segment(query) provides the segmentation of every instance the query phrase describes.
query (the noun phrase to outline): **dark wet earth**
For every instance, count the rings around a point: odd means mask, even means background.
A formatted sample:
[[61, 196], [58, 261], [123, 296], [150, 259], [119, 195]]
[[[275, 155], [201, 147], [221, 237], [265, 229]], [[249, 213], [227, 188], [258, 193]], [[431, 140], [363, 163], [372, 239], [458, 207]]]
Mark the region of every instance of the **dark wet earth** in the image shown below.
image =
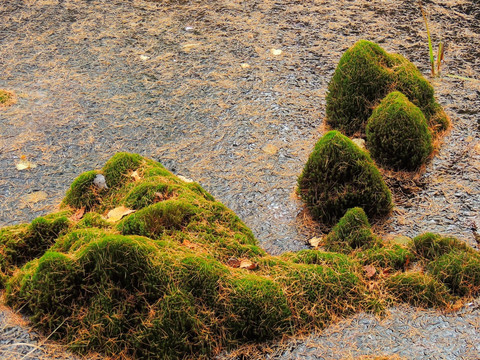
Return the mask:
[[[429, 70], [426, 34], [420, 10], [410, 1], [194, 1], [132, 1], [15, 0], [0, 2], [0, 87], [17, 92], [18, 104], [0, 111], [0, 225], [8, 225], [31, 220], [54, 209], [75, 177], [84, 171], [100, 167], [117, 151], [135, 152], [159, 161], [175, 173], [194, 179], [233, 210], [251, 227], [263, 246], [272, 253], [303, 248], [305, 239], [313, 234], [301, 220], [301, 204], [294, 196], [296, 180], [312, 148], [323, 132], [326, 88], [341, 54], [359, 38], [377, 42], [388, 51], [401, 53], [415, 63], [426, 76]], [[397, 186], [397, 205], [390, 220], [380, 228], [387, 233], [412, 236], [428, 231], [454, 235], [474, 245], [471, 229], [473, 221], [479, 223], [480, 123], [480, 9], [475, 1], [429, 1], [425, 6], [429, 16], [434, 45], [442, 38], [447, 45], [443, 73], [467, 79], [443, 76], [433, 81], [438, 99], [452, 119], [452, 131], [444, 138], [438, 154], [420, 177]], [[23, 154], [36, 168], [18, 171], [15, 165]]]

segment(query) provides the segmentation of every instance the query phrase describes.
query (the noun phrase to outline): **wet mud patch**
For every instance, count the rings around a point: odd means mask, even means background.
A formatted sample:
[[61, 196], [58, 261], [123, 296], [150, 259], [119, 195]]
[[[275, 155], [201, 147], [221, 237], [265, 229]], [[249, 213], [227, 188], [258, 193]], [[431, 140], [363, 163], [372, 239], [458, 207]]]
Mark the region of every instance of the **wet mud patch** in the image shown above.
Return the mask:
[[[323, 132], [326, 88], [341, 55], [360, 38], [377, 42], [388, 51], [400, 53], [416, 64], [426, 76], [429, 71], [427, 40], [421, 13], [414, 2], [406, 1], [257, 1], [116, 1], [94, 0], [87, 2], [45, 0], [34, 2], [10, 1], [0, 5], [2, 24], [0, 31], [0, 88], [11, 89], [17, 94], [17, 104], [0, 111], [0, 165], [3, 171], [0, 180], [0, 225], [26, 222], [51, 211], [60, 201], [72, 180], [80, 173], [100, 166], [117, 151], [135, 152], [162, 162], [171, 170], [200, 182], [214, 196], [236, 212], [252, 229], [264, 247], [271, 253], [302, 249], [310, 234], [298, 220], [303, 206], [293, 195], [297, 179], [313, 146]], [[422, 186], [397, 204], [391, 220], [384, 227], [384, 232], [412, 236], [427, 230], [454, 235], [474, 245], [469, 223], [478, 222], [480, 156], [479, 130], [480, 88], [480, 42], [479, 11], [474, 1], [426, 3], [434, 43], [441, 37], [446, 43], [446, 57], [442, 72], [469, 79], [442, 77], [433, 81], [439, 103], [445, 107], [453, 125], [435, 157], [421, 177]], [[38, 167], [19, 172], [14, 166], [23, 155]], [[47, 197], [32, 203], [26, 195], [43, 191]]]

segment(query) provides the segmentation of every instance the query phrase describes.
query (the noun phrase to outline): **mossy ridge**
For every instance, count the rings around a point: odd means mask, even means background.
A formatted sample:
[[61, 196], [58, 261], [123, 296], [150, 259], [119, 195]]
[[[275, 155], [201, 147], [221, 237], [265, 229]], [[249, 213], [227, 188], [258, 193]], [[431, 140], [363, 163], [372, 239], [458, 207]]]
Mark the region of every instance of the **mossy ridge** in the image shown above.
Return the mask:
[[374, 110], [367, 123], [366, 129], [367, 145], [371, 155], [377, 163], [394, 170], [403, 170], [412, 171], [417, 169], [424, 164], [433, 150], [432, 137], [424, 116], [420, 109], [408, 100], [406, 96], [399, 92], [395, 91], [388, 94]]
[[[54, 336], [64, 340], [76, 351], [85, 353], [93, 349], [112, 356], [148, 359], [210, 358], [219, 351], [246, 342], [253, 342], [327, 326], [335, 319], [361, 310], [382, 311], [387, 296], [382, 277], [372, 289], [367, 284], [360, 261], [351, 255], [309, 250], [277, 256], [267, 255], [258, 245], [250, 230], [231, 211], [204, 192], [199, 185], [188, 186], [153, 162], [144, 159], [136, 170], [141, 178], [136, 180], [127, 176], [79, 221], [72, 219], [65, 232], [58, 235], [54, 244], [43, 256], [27, 263], [7, 281], [6, 299], [9, 304], [30, 314], [34, 324], [49, 333], [56, 329]], [[148, 204], [137, 196], [136, 200], [148, 205], [113, 225], [105, 224], [99, 212], [116, 204], [124, 204], [128, 195], [136, 192], [135, 187], [157, 182], [175, 190], [175, 196]], [[372, 233], [365, 215], [360, 209], [352, 209], [353, 220], [341, 223], [354, 232], [359, 229], [367, 231], [366, 241], [352, 242], [353, 254], [376, 249], [378, 241]], [[255, 271], [229, 266], [231, 258], [248, 260], [259, 265]], [[158, 226], [149, 221], [153, 213], [165, 217]], [[15, 235], [21, 237], [28, 224]], [[147, 233], [151, 238], [138, 235]]]
[[434, 92], [433, 88], [412, 63], [399, 54], [389, 54], [376, 44], [365, 40], [360, 40], [344, 53], [329, 84], [326, 100], [327, 104], [326, 109], [327, 117], [326, 121], [333, 129], [337, 129], [348, 135], [352, 135], [356, 133], [364, 133], [367, 120], [371, 115], [372, 111], [387, 94], [395, 90], [399, 91], [406, 95], [408, 99], [422, 110], [433, 133], [437, 135], [448, 128], [449, 124], [448, 118], [441, 107], [434, 98]]
[[316, 144], [298, 180], [298, 192], [307, 205], [313, 217], [328, 225], [332, 225], [342, 217], [349, 208], [362, 207], [365, 212], [371, 218], [379, 217], [388, 214], [392, 207], [392, 199], [390, 191], [383, 180], [380, 173], [367, 153], [363, 151], [348, 138], [337, 131], [329, 131]]

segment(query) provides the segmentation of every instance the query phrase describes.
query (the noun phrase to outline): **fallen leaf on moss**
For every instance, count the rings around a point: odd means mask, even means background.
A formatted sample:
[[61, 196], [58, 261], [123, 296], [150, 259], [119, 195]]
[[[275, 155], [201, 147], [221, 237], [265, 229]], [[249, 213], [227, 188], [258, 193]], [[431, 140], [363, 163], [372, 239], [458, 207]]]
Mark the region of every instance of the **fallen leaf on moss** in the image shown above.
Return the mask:
[[308, 242], [311, 246], [315, 248], [318, 247], [321, 243], [322, 245], [322, 238], [320, 237], [315, 237], [311, 238]]
[[241, 66], [242, 68], [247, 69], [245, 68], [250, 68], [250, 65], [247, 63], [242, 63]]
[[181, 175], [177, 175], [178, 178], [187, 183], [191, 183], [194, 181]]
[[227, 262], [227, 265], [233, 268], [239, 268], [241, 264], [241, 261], [238, 259], [234, 258], [230, 258]]
[[375, 276], [376, 272], [376, 270], [374, 266], [370, 265], [367, 265], [363, 267], [363, 268], [365, 272], [365, 276], [368, 280], [369, 279]]
[[78, 222], [84, 216], [85, 212], [85, 207], [80, 207], [70, 218], [70, 220], [74, 222]]
[[125, 216], [127, 215], [135, 212], [135, 210], [130, 209], [123, 206], [116, 207], [118, 208], [113, 209], [108, 212], [106, 220], [109, 222], [116, 222], [120, 220]]
[[18, 171], [29, 169], [36, 168], [36, 164], [27, 160], [25, 155], [22, 155], [19, 162], [15, 164]]
[[25, 196], [25, 200], [30, 203], [36, 203], [44, 200], [47, 199], [48, 196], [46, 192], [42, 191], [36, 191]]
[[247, 259], [243, 259], [242, 261], [241, 259], [240, 266], [238, 267], [249, 270], [253, 270], [257, 268], [258, 266], [258, 264], [256, 264]]
[[135, 170], [135, 171], [130, 174], [130, 175], [134, 180], [135, 181], [139, 181], [141, 178], [137, 170]]

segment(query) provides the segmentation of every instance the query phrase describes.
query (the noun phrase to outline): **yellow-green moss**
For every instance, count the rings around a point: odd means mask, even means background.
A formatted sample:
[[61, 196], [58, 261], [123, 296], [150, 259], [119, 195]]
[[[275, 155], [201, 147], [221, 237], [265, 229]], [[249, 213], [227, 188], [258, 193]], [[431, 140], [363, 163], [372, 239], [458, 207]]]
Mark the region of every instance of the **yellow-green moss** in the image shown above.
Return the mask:
[[447, 129], [449, 124], [448, 118], [440, 106], [434, 99], [434, 91], [432, 87], [413, 64], [401, 55], [387, 53], [375, 43], [364, 40], [360, 40], [343, 54], [328, 87], [326, 112], [328, 125], [349, 135], [356, 133], [364, 133], [367, 120], [378, 103], [390, 92], [396, 90], [405, 94], [410, 101], [422, 110], [432, 131], [436, 134]]
[[15, 96], [13, 92], [0, 89], [0, 108], [3, 107], [8, 106], [14, 103], [15, 103]]
[[402, 93], [396, 91], [387, 95], [375, 109], [369, 119], [366, 127], [367, 145], [373, 159], [378, 163], [386, 167], [396, 170], [406, 170], [411, 171], [415, 170], [425, 163], [433, 149], [431, 132], [428, 127], [424, 116], [420, 109], [408, 100]]
[[93, 208], [101, 202], [101, 197], [106, 193], [106, 189], [99, 189], [94, 184], [95, 177], [99, 174], [97, 171], [93, 170], [84, 173], [78, 176], [71, 185], [63, 201], [63, 204], [71, 206], [75, 208], [80, 208], [85, 207], [87, 211]]
[[469, 252], [473, 252], [474, 250], [468, 247], [464, 242], [452, 237], [445, 237], [441, 235], [432, 233], [425, 233], [414, 238], [410, 246], [412, 251], [417, 255], [419, 259], [423, 259], [427, 261], [433, 260], [441, 256], [454, 250]]
[[121, 152], [116, 154], [110, 159], [107, 162], [102, 169], [102, 172], [105, 177], [106, 183], [109, 188], [116, 188], [127, 181], [131, 181], [135, 180], [129, 174], [139, 168], [141, 164], [143, 159], [140, 155]]
[[298, 181], [298, 192], [307, 205], [313, 217], [327, 224], [332, 225], [342, 217], [349, 208], [361, 207], [370, 218], [387, 215], [392, 207], [391, 193], [384, 182], [378, 170], [373, 163], [368, 154], [363, 151], [349, 139], [337, 131], [330, 131], [319, 140], [309, 158]]
[[406, 248], [397, 244], [381, 244], [357, 253], [354, 256], [364, 265], [372, 265], [379, 268], [401, 270], [407, 265], [415, 260], [415, 255]]

